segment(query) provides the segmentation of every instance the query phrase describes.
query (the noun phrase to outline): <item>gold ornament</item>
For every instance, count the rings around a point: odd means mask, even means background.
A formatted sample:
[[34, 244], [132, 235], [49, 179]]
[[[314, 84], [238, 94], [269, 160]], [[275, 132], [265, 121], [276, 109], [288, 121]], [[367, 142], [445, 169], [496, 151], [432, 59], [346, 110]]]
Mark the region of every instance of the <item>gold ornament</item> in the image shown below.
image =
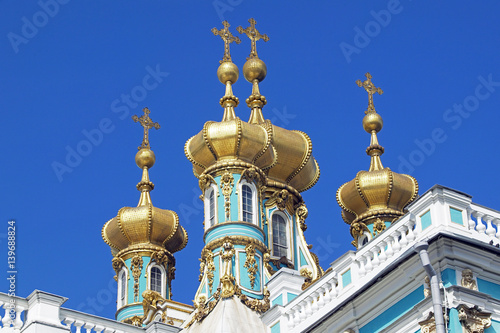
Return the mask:
[[251, 287], [253, 290], [255, 283], [256, 275], [258, 271], [257, 263], [255, 257], [255, 248], [253, 245], [249, 244], [245, 247], [246, 257], [246, 259], [244, 264], [244, 268], [247, 268], [248, 274], [250, 281]]
[[377, 218], [373, 225], [373, 235], [375, 236], [380, 233], [387, 228], [384, 222], [379, 218]]
[[138, 122], [143, 126], [144, 130], [144, 135], [143, 140], [141, 146], [138, 147], [138, 150], [145, 149], [150, 149], [149, 136], [148, 131], [152, 128], [159, 129], [160, 125], [156, 122], [154, 122], [150, 119], [149, 114], [150, 114], [150, 110], [146, 107], [147, 108], [143, 108], [144, 116], [143, 114], [140, 118], [136, 115], [135, 115], [131, 118], [135, 121], [133, 122]]
[[143, 260], [141, 256], [137, 255], [133, 257], [131, 261], [131, 265], [132, 275], [134, 279], [134, 301], [138, 301], [139, 295], [139, 278], [141, 275], [142, 270], [143, 266]]
[[230, 219], [230, 195], [231, 195], [234, 184], [234, 178], [232, 174], [227, 170], [222, 174], [221, 179], [220, 187], [222, 190], [222, 194], [224, 195], [225, 203], [225, 211], [226, 221]]
[[229, 30], [230, 25], [227, 21], [223, 21], [222, 23], [224, 27], [223, 29], [219, 30], [216, 27], [212, 28], [212, 33], [216, 36], [220, 36], [224, 42], [224, 54], [223, 58], [220, 62], [221, 64], [224, 62], [232, 62], [230, 54], [230, 43], [234, 42], [237, 44], [241, 43], [241, 41], [239, 37], [233, 36], [231, 32]]
[[253, 18], [251, 18], [247, 21], [250, 23], [250, 26], [244, 29], [241, 26], [237, 27], [237, 31], [241, 34], [245, 33], [247, 36], [251, 41], [251, 52], [247, 60], [255, 58], [258, 58], [256, 47], [256, 41], [260, 40], [261, 39], [265, 42], [269, 41], [269, 37], [265, 34], [262, 35], [259, 31], [255, 28], [256, 22]]
[[478, 288], [475, 280], [474, 279], [472, 270], [468, 268], [467, 268], [463, 270], [462, 273], [461, 285], [466, 288], [473, 290], [478, 290]]
[[459, 320], [467, 333], [484, 333], [485, 329], [491, 327], [491, 313], [481, 311], [477, 305], [471, 308], [464, 304], [461, 304], [457, 307]]

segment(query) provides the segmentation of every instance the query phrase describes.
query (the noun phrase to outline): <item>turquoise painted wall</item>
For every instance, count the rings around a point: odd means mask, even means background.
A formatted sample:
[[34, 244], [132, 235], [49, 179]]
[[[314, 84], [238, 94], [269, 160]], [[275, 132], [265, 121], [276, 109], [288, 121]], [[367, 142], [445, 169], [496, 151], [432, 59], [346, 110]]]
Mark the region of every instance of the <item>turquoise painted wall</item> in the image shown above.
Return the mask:
[[441, 272], [441, 278], [443, 283], [446, 288], [450, 287], [452, 285], [457, 285], [456, 278], [456, 274], [455, 270], [448, 268]]
[[423, 286], [420, 286], [412, 292], [387, 309], [376, 318], [368, 323], [359, 330], [359, 333], [375, 333], [379, 332], [386, 327], [402, 316], [408, 311], [412, 309], [415, 305], [424, 299]]
[[452, 308], [449, 312], [449, 317], [450, 319], [448, 325], [448, 331], [451, 332], [462, 332], [462, 327], [460, 322], [458, 318], [458, 312], [456, 308]]
[[491, 282], [478, 278], [477, 277], [477, 282], [478, 290], [481, 292], [488, 294], [497, 299], [500, 299], [500, 285]]

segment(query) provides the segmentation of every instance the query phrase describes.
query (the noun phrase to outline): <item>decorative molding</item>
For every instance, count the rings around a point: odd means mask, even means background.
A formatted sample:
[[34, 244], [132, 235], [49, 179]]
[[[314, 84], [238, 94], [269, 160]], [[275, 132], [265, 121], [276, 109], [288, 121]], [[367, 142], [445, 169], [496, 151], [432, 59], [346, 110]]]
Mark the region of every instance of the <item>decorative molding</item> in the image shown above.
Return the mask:
[[198, 182], [201, 192], [202, 190], [202, 195], [200, 195], [200, 199], [204, 200], [204, 194], [207, 189], [213, 184], [217, 184], [213, 176], [203, 173], [199, 178], [199, 182]]
[[222, 189], [222, 193], [224, 196], [225, 209], [225, 213], [226, 221], [230, 219], [230, 196], [232, 192], [232, 190], [234, 186], [234, 178], [232, 174], [227, 170], [224, 170], [226, 171], [222, 174], [221, 179], [220, 188]]
[[[436, 326], [434, 312], [431, 311], [425, 320], [418, 322], [421, 328], [421, 333], [436, 333]], [[443, 314], [445, 322], [449, 322], [449, 319], [446, 308], [443, 308]]]
[[112, 266], [116, 274], [114, 277], [115, 281], [118, 281], [118, 275], [123, 266], [127, 267], [124, 260], [122, 258], [118, 257], [114, 257], [112, 260]]
[[143, 260], [141, 256], [137, 255], [136, 255], [132, 258], [131, 263], [131, 265], [132, 275], [134, 279], [134, 301], [138, 301], [139, 297], [139, 278], [141, 275], [142, 270], [143, 266]]
[[467, 268], [463, 270], [462, 273], [461, 285], [466, 288], [477, 291], [478, 289], [476, 282], [473, 275], [473, 271], [471, 269]]
[[386, 226], [384, 222], [379, 218], [377, 218], [373, 225], [373, 236], [375, 236], [378, 234], [379, 234], [386, 229]]
[[221, 287], [222, 285], [221, 294], [221, 298], [228, 298], [234, 295], [236, 290], [235, 285], [235, 279], [232, 272], [232, 258], [234, 257], [235, 253], [234, 247], [228, 236], [224, 238], [223, 248], [220, 252], [221, 257], [223, 261], [222, 266], [222, 270]]
[[246, 260], [243, 267], [247, 269], [251, 287], [253, 289], [255, 284], [256, 274], [257, 276], [258, 268], [257, 263], [255, 257], [255, 248], [253, 245], [249, 244], [245, 247], [246, 259]]
[[296, 206], [296, 217], [299, 223], [301, 229], [304, 233], [306, 231], [307, 227], [305, 220], [308, 216], [308, 210], [305, 204], [303, 202]]
[[354, 245], [357, 249], [359, 245], [358, 243], [358, 239], [363, 235], [365, 231], [370, 232], [367, 226], [362, 222], [353, 222], [350, 227], [350, 232], [354, 240], [352, 241], [352, 245]]
[[143, 300], [142, 303], [143, 307], [143, 311], [142, 324], [146, 325], [153, 321], [158, 321], [162, 322], [167, 323], [167, 319], [166, 312], [168, 306], [166, 301], [157, 291], [147, 290], [142, 293]]
[[293, 201], [292, 196], [287, 189], [284, 189], [280, 190], [276, 190], [267, 201], [266, 200], [265, 206], [269, 208], [275, 205], [281, 211], [285, 211], [283, 210], [287, 209], [289, 213], [293, 215]]
[[[209, 292], [212, 293], [213, 288], [214, 276], [215, 268], [214, 261], [213, 259], [214, 255], [210, 250], [205, 247], [202, 251], [202, 255], [200, 261], [200, 273], [205, 267], [207, 273], [206, 273], [208, 281], [209, 288]], [[200, 278], [202, 277], [200, 274]]]
[[247, 246], [245, 245], [251, 244], [255, 246], [255, 248], [263, 253], [269, 250], [264, 243], [251, 237], [245, 236], [233, 235], [231, 236], [226, 236], [223, 238], [219, 238], [212, 241], [207, 244], [204, 248], [212, 251], [217, 248], [221, 247], [228, 238], [233, 245], [242, 245]]
[[491, 313], [481, 311], [477, 305], [471, 308], [470, 308], [464, 304], [461, 304], [457, 307], [459, 320], [460, 321], [465, 332], [470, 333], [484, 333], [485, 329], [491, 326]]
[[134, 317], [127, 318], [123, 320], [123, 323], [129, 324], [137, 327], [141, 327], [143, 323], [143, 317], [138, 316], [136, 315], [132, 316]]
[[432, 295], [430, 285], [430, 280], [427, 274], [424, 279], [424, 297], [427, 298], [431, 296]]
[[172, 290], [171, 283], [175, 278], [175, 273], [176, 269], [175, 266], [170, 266], [167, 271], [167, 278], [169, 293], [169, 299], [172, 299]]
[[310, 269], [306, 267], [305, 267], [300, 270], [300, 275], [304, 277], [306, 277], [302, 286], [302, 290], [304, 290], [312, 284], [313, 280], [313, 275]]

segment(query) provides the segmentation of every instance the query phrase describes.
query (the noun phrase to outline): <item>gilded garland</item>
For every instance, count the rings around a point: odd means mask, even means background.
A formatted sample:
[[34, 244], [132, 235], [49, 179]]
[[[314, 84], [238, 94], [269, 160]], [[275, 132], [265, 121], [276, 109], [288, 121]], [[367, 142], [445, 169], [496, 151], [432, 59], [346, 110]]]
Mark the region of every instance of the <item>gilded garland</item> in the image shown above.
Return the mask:
[[230, 195], [231, 195], [234, 184], [234, 178], [232, 174], [227, 170], [225, 170], [221, 177], [221, 181], [220, 186], [222, 190], [222, 194], [224, 195], [225, 201], [224, 199], [225, 205], [225, 211], [226, 221], [230, 219]]
[[203, 272], [204, 272], [206, 267], [206, 272], [209, 288], [210, 293], [212, 293], [213, 287], [214, 277], [215, 267], [213, 258], [214, 256], [212, 252], [206, 248], [205, 247], [202, 251], [200, 262], [200, 273], [199, 280], [201, 281], [203, 276]]
[[136, 255], [132, 258], [131, 265], [132, 275], [134, 279], [134, 301], [138, 301], [139, 297], [139, 277], [140, 277], [143, 266], [143, 260], [141, 256], [137, 255]]
[[246, 256], [246, 260], [243, 267], [247, 268], [248, 274], [250, 281], [251, 287], [253, 290], [255, 283], [255, 281], [258, 270], [257, 263], [255, 257], [255, 249], [253, 245], [249, 244], [245, 247]]

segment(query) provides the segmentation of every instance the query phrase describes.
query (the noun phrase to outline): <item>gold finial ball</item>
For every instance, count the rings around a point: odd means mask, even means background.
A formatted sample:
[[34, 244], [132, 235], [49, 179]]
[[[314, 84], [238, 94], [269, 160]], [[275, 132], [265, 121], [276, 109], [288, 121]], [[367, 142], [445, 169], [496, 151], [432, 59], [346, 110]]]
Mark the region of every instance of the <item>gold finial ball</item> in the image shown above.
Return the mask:
[[374, 112], [368, 112], [363, 119], [363, 128], [364, 128], [366, 132], [370, 133], [373, 131], [377, 132], [377, 133], [381, 130], [383, 126], [383, 122], [382, 118], [378, 113]]
[[217, 71], [217, 75], [221, 83], [225, 84], [229, 81], [233, 84], [238, 80], [239, 74], [239, 70], [237, 66], [233, 63], [228, 61], [221, 63]]
[[142, 169], [145, 167], [150, 168], [154, 165], [155, 161], [155, 155], [153, 151], [149, 149], [145, 148], [141, 148], [137, 153], [135, 157], [135, 160], [138, 167]]
[[243, 72], [244, 76], [247, 81], [252, 82], [257, 79], [259, 82], [263, 81], [267, 74], [267, 68], [264, 62], [261, 60], [257, 58], [252, 58], [248, 60], [244, 64], [243, 68]]

